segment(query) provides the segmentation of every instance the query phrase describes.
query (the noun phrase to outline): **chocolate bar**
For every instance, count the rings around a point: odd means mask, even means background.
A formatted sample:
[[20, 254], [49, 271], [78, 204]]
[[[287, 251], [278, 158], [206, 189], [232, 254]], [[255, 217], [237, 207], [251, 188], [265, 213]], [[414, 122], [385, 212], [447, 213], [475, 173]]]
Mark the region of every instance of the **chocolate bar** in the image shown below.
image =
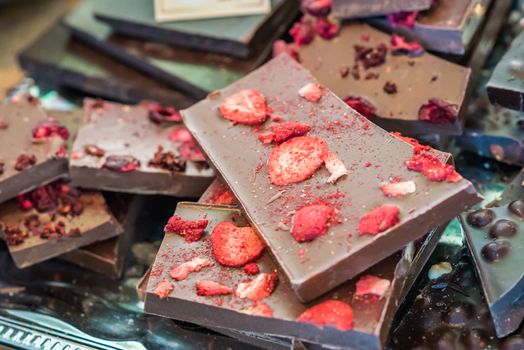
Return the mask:
[[[282, 54], [230, 87], [216, 92], [182, 113], [186, 125], [242, 206], [249, 220], [261, 234], [301, 300], [309, 301], [353, 277], [455, 215], [480, 200], [472, 185], [448, 166], [422, 150], [384, 131], [353, 110], [326, 88], [319, 85], [310, 74], [286, 54]], [[318, 209], [323, 211], [319, 220], [320, 225], [310, 231], [302, 230], [301, 216]], [[431, 163], [443, 168], [440, 176], [433, 177], [422, 163]], [[378, 227], [371, 223], [376, 215], [389, 221]], [[261, 125], [270, 113], [273, 124], [265, 129]], [[409, 186], [398, 193], [400, 200], [388, 188]], [[288, 140], [273, 148], [267, 143], [283, 141], [287, 136]], [[257, 123], [255, 131], [238, 123], [249, 124]], [[333, 223], [334, 207], [337, 212]], [[396, 186], [396, 180], [404, 183]], [[292, 223], [298, 217], [296, 227]], [[325, 161], [327, 170], [322, 168]]]
[[[356, 349], [381, 349], [396, 310], [403, 300], [440, 237], [441, 230], [433, 230], [425, 241], [409, 246], [401, 253], [396, 253], [365, 272], [362, 276], [349, 281], [320, 299], [305, 305], [298, 300], [282, 272], [273, 261], [267, 252], [255, 261], [258, 276], [265, 274], [278, 274], [278, 281], [272, 290], [265, 289], [268, 295], [254, 303], [252, 294], [248, 297], [240, 297], [239, 289], [235, 290], [238, 284], [259, 277], [246, 274], [247, 268], [222, 266], [218, 260], [212, 238], [224, 221], [231, 222], [241, 230], [247, 223], [238, 209], [190, 203], [178, 203], [175, 215], [186, 222], [205, 219], [208, 223], [203, 235], [199, 240], [188, 243], [186, 237], [167, 232], [149, 276], [144, 307], [146, 312], [198, 324], [205, 327], [224, 328], [287, 337], [296, 337], [312, 343]], [[342, 326], [343, 321], [336, 327], [328, 323], [324, 327], [306, 322], [303, 316], [303, 322], [295, 321], [304, 311], [323, 304], [326, 300], [344, 303], [352, 309], [354, 327]], [[212, 296], [197, 295], [197, 284], [202, 285], [201, 281], [211, 281], [231, 289], [231, 294]], [[388, 285], [382, 293], [375, 290], [379, 295], [363, 295], [363, 281], [380, 281], [380, 285]], [[192, 272], [178, 273], [184, 270], [180, 266], [196, 259], [207, 263]]]
[[145, 99], [158, 101], [160, 103], [173, 105], [180, 109], [190, 106], [194, 101], [179, 92], [169, 88], [165, 85], [100, 53], [78, 40], [72, 38], [71, 34], [62, 25], [56, 25], [46, 32], [28, 47], [18, 54], [18, 59], [23, 69], [27, 70], [30, 75], [36, 79], [58, 84], [84, 92], [88, 94], [128, 103], [137, 103]]
[[68, 175], [67, 162], [64, 144], [64, 140], [69, 138], [69, 132], [54, 119], [50, 119], [40, 107], [37, 99], [22, 96], [15, 101], [0, 105], [0, 138], [1, 142], [0, 167], [0, 203], [8, 200], [21, 193], [29, 191], [37, 187]]
[[[251, 58], [237, 59], [210, 52], [202, 52], [145, 41], [113, 33], [109, 26], [94, 19], [93, 14], [94, 1], [90, 0], [81, 4], [63, 19], [63, 23], [76, 37], [106, 54], [178, 90], [186, 92], [192, 97], [200, 99], [205, 97], [209, 92], [226, 86], [237, 80], [263, 63], [270, 54], [272, 42], [285, 31], [286, 26], [279, 24], [271, 33], [271, 37], [266, 40], [259, 41]], [[289, 2], [282, 1], [282, 15], [289, 23], [297, 12], [297, 7]]]
[[183, 125], [177, 111], [169, 107], [163, 108], [156, 104], [129, 106], [94, 100], [85, 100], [85, 116], [74, 144], [70, 162], [71, 179], [76, 186], [102, 190], [144, 194], [160, 194], [176, 196], [199, 196], [213, 180], [213, 170], [208, 167], [202, 154]]
[[[310, 43], [297, 49], [300, 56], [300, 61], [321, 83], [343, 99], [352, 107], [386, 130], [395, 131], [410, 135], [431, 134], [431, 133], [460, 135], [462, 131], [463, 105], [471, 70], [421, 51], [414, 57], [407, 51], [403, 54], [399, 54], [400, 46], [395, 43], [403, 38], [389, 36], [365, 24], [351, 23], [342, 26], [337, 40], [324, 40], [318, 37]], [[450, 116], [446, 117], [436, 111], [433, 115], [428, 116], [424, 107], [433, 103], [449, 107]], [[364, 50], [371, 52], [362, 60]], [[418, 45], [418, 51], [423, 49]], [[380, 55], [380, 60], [374, 61]], [[339, 57], [345, 57], [342, 62]]]
[[404, 12], [419, 11], [429, 9], [434, 1], [430, 0], [395, 0], [391, 1], [375, 0], [332, 0], [332, 14], [338, 18], [357, 18], [384, 15], [397, 12]]
[[115, 30], [121, 33], [147, 41], [160, 42], [167, 44], [201, 51], [218, 53], [236, 57], [244, 58], [255, 55], [257, 45], [273, 37], [273, 33], [281, 26], [286, 27], [286, 22], [295, 17], [287, 11], [292, 7], [294, 14], [298, 9], [298, 0], [271, 0], [271, 13], [264, 15], [259, 15], [186, 21], [176, 21], [159, 23], [154, 19], [153, 10], [153, 3], [147, 0], [116, 0], [109, 3], [102, 1], [97, 2], [95, 9], [96, 18], [108, 24]]
[[216, 178], [209, 186], [199, 199], [198, 203], [206, 204], [221, 205], [237, 205], [237, 202], [232, 193], [220, 178]]
[[6, 242], [10, 253], [16, 265], [21, 269], [60, 255], [86, 245], [122, 234], [122, 228], [109, 211], [104, 198], [100, 193], [79, 190], [62, 181], [58, 181], [36, 189], [0, 206], [0, 232], [2, 237]]

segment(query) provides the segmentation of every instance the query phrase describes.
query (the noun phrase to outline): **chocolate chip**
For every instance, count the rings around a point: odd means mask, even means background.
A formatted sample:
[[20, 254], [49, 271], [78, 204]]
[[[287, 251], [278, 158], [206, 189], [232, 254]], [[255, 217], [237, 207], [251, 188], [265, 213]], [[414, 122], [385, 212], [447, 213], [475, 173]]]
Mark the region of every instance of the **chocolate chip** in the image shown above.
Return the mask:
[[15, 162], [14, 169], [18, 171], [22, 171], [34, 165], [35, 165], [37, 160], [35, 155], [24, 154], [20, 154], [22, 155], [19, 155]]
[[510, 252], [511, 248], [511, 243], [507, 241], [503, 240], [496, 240], [489, 243], [484, 246], [481, 251], [481, 255], [489, 262], [497, 262], [501, 260]]
[[103, 167], [109, 170], [120, 172], [128, 172], [133, 171], [139, 167], [140, 167], [140, 161], [134, 157], [130, 155], [113, 155], [107, 157]]
[[508, 207], [509, 211], [521, 219], [524, 219], [524, 200], [516, 200], [512, 202], [511, 202]]
[[471, 225], [477, 227], [483, 227], [487, 225], [492, 222], [495, 217], [495, 213], [492, 210], [488, 209], [479, 209], [473, 212], [472, 212], [467, 215], [467, 222]]
[[454, 304], [449, 307], [445, 316], [445, 321], [453, 326], [461, 326], [465, 325], [468, 320], [472, 317], [473, 313], [473, 305], [465, 303], [467, 304]]
[[93, 144], [89, 144], [84, 147], [84, 150], [86, 154], [97, 157], [103, 157], [105, 154], [105, 150]]
[[501, 219], [496, 222], [490, 229], [489, 233], [492, 238], [509, 237], [510, 237], [514, 236], [517, 232], [518, 231], [518, 227], [515, 223], [510, 220], [505, 219]]

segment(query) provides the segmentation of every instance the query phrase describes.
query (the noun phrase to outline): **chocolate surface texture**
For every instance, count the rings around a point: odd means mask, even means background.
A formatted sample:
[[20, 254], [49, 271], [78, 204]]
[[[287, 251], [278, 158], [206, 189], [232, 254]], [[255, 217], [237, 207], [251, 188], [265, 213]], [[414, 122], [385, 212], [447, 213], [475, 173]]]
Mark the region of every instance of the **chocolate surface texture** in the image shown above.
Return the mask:
[[375, 16], [384, 15], [397, 12], [402, 12], [419, 11], [429, 9], [432, 4], [432, 0], [362, 0], [332, 0], [332, 12], [335, 17], [340, 18], [357, 18]]

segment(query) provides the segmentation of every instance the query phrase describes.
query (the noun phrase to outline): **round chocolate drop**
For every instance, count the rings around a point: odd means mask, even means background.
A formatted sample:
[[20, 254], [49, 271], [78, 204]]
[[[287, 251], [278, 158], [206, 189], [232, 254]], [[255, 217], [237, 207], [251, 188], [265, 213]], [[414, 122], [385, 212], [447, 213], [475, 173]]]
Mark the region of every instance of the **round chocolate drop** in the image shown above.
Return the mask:
[[522, 336], [518, 335], [513, 335], [515, 336], [511, 336], [504, 341], [503, 345], [502, 350], [523, 350], [524, 348], [524, 339]]
[[507, 241], [503, 240], [496, 240], [487, 244], [482, 248], [481, 253], [486, 260], [490, 262], [496, 262], [502, 260], [510, 252], [511, 248], [511, 243]]
[[457, 303], [450, 305], [445, 316], [445, 321], [449, 324], [453, 326], [461, 326], [465, 325], [468, 320], [472, 317], [473, 313], [473, 308], [471, 304], [465, 303]]
[[472, 212], [467, 215], [467, 222], [471, 225], [477, 227], [482, 227], [487, 225], [492, 222], [495, 217], [495, 213], [492, 210], [488, 209], [479, 209], [473, 212]]
[[512, 221], [510, 220], [505, 219], [501, 219], [496, 222], [490, 229], [489, 233], [492, 238], [508, 237], [512, 237], [513, 236], [517, 233], [518, 229], [518, 225]]
[[519, 200], [521, 199], [513, 201], [509, 204], [508, 208], [512, 214], [513, 213], [516, 216], [520, 218], [520, 219], [524, 219], [524, 200]]

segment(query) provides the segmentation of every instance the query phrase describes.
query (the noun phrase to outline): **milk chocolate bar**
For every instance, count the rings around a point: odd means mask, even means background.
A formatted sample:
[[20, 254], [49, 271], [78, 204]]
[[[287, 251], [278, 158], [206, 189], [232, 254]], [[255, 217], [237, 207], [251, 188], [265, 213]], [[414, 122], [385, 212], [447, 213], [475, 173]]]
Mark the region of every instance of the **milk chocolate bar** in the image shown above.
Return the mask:
[[[149, 276], [144, 307], [146, 312], [198, 324], [206, 327], [223, 328], [288, 337], [295, 337], [312, 343], [335, 347], [339, 346], [355, 349], [381, 349], [396, 310], [406, 295], [440, 237], [440, 230], [433, 230], [425, 240], [410, 245], [403, 251], [394, 254], [353, 280], [349, 281], [321, 298], [308, 304], [301, 304], [285, 277], [267, 252], [249, 265], [255, 264], [258, 271], [253, 276], [247, 273], [247, 267], [231, 267], [220, 265], [211, 236], [216, 234], [219, 226], [228, 221], [241, 230], [247, 223], [238, 209], [190, 203], [179, 203], [175, 215], [185, 221], [209, 220], [204, 235], [197, 241], [188, 243], [186, 238], [174, 233], [167, 232]], [[352, 310], [352, 320], [353, 326], [343, 323], [322, 325], [299, 315], [327, 302], [343, 303]], [[264, 275], [278, 276], [278, 282], [253, 301], [254, 294], [242, 295], [240, 284]], [[224, 295], [207, 296], [197, 285], [202, 286], [202, 281], [210, 281], [230, 290], [223, 290]], [[378, 295], [367, 295], [363, 288], [366, 281], [374, 281], [385, 287]], [[196, 260], [207, 263], [191, 271], [180, 274], [182, 265]]]
[[213, 170], [208, 167], [202, 154], [188, 132], [183, 126], [178, 112], [174, 108], [160, 106], [153, 103], [134, 106], [123, 105], [97, 100], [84, 100], [85, 116], [74, 144], [70, 162], [70, 172], [73, 183], [79, 187], [111, 191], [144, 194], [160, 194], [176, 196], [199, 196], [207, 187], [213, 178]]
[[390, 1], [376, 0], [332, 0], [332, 14], [338, 18], [357, 18], [384, 15], [397, 12], [404, 12], [419, 11], [429, 9], [434, 1], [430, 0], [394, 0]]
[[[352, 109], [325, 87], [319, 85], [312, 75], [286, 54], [282, 54], [230, 87], [211, 94], [207, 99], [182, 112], [186, 125], [216, 168], [245, 211], [247, 218], [260, 233], [301, 300], [309, 301], [360, 273], [480, 200], [470, 183], [436, 157], [429, 155], [428, 147], [416, 147], [381, 129]], [[318, 227], [309, 230], [301, 218], [318, 209], [322, 210]], [[374, 217], [385, 218], [384, 224], [374, 225]], [[263, 127], [269, 113], [273, 125]], [[238, 123], [257, 124], [255, 130]], [[393, 193], [398, 186], [408, 186], [398, 193]]]

